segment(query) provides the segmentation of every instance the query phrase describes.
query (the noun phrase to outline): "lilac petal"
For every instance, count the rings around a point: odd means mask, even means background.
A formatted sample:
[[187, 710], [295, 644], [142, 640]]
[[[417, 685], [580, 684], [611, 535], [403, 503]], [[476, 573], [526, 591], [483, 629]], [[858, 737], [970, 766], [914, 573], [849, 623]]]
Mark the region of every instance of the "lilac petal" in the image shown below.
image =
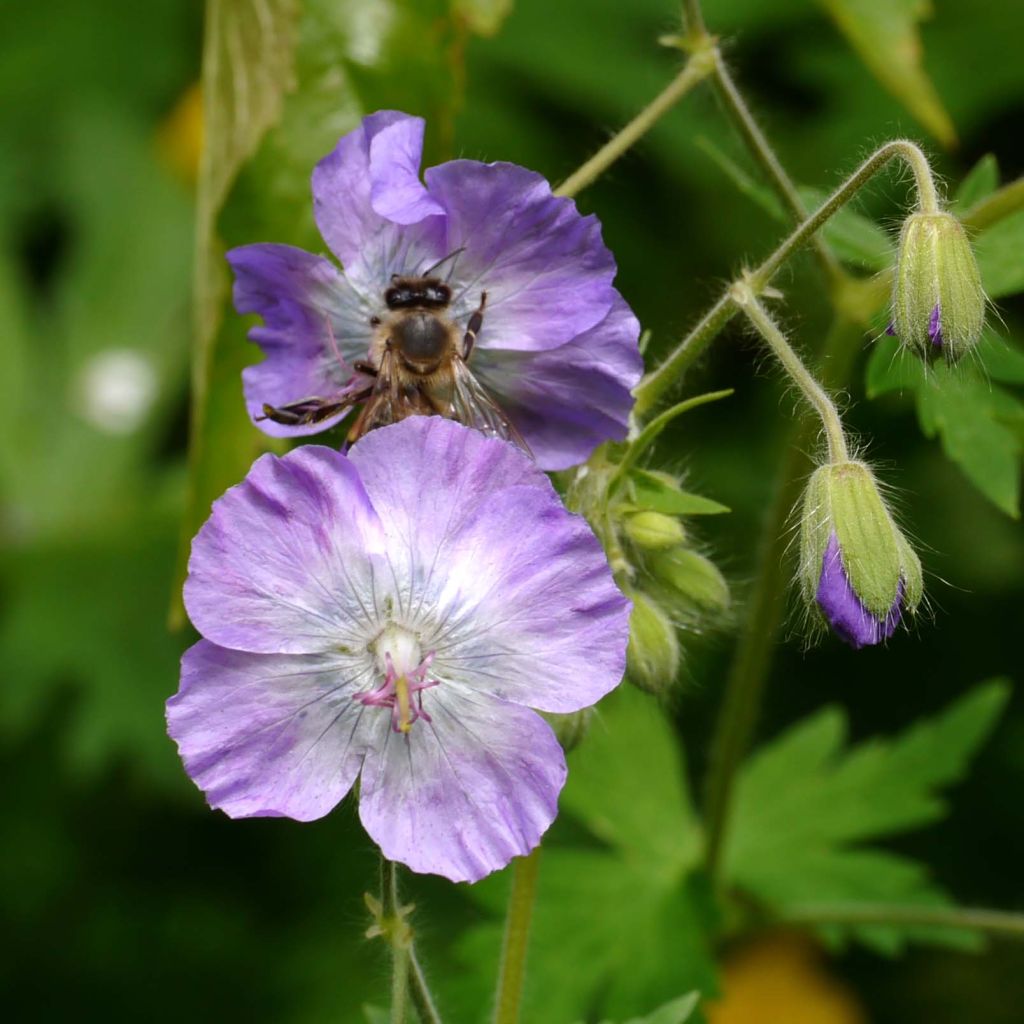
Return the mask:
[[354, 374], [350, 362], [367, 356], [372, 334], [369, 320], [372, 313], [333, 264], [326, 259], [287, 245], [255, 244], [232, 249], [226, 256], [235, 274], [234, 303], [239, 313], [258, 313], [265, 323], [250, 330], [249, 337], [266, 353], [264, 361], [242, 371], [247, 408], [256, 425], [270, 436], [300, 436], [322, 431], [342, 419], [344, 412], [315, 424], [289, 427], [264, 418], [263, 404], [278, 406], [312, 397], [331, 398], [340, 394]]
[[180, 691], [167, 702], [168, 727], [191, 778], [206, 795], [209, 804], [233, 817], [286, 816], [302, 821], [317, 819], [332, 809], [353, 786], [367, 743], [364, 737], [370, 720], [362, 705], [352, 699], [353, 682], [347, 677], [337, 655], [258, 655], [225, 649], [202, 639], [183, 655]]
[[478, 306], [482, 290], [487, 292], [486, 316], [477, 343], [481, 348], [537, 351], [557, 347], [595, 326], [609, 313], [614, 297], [615, 262], [602, 240], [599, 222], [594, 216], [581, 217], [572, 200], [555, 196], [541, 175], [511, 164], [456, 160], [427, 170], [425, 177], [431, 193], [447, 210], [447, 251], [465, 247], [452, 269], [456, 308], [467, 311]]
[[884, 619], [879, 619], [866, 608], [852, 588], [843, 565], [841, 552], [837, 536], [833, 530], [822, 559], [822, 569], [815, 598], [833, 631], [843, 640], [856, 649], [881, 642], [891, 636], [900, 620], [904, 593], [904, 583], [900, 580], [895, 601]]
[[402, 862], [415, 871], [440, 874], [454, 881], [476, 881], [534, 848], [557, 813], [557, 799], [566, 777], [564, 754], [548, 724], [530, 710], [444, 685], [434, 689], [429, 722], [421, 719], [406, 737], [389, 730], [377, 734], [380, 743], [366, 755], [361, 778], [359, 815], [367, 831], [387, 858]]
[[184, 596], [190, 619], [203, 636], [223, 646], [251, 652], [313, 654], [365, 639], [361, 625], [367, 617], [366, 601], [374, 598], [370, 555], [382, 548], [381, 528], [355, 469], [341, 452], [308, 445], [280, 458], [267, 454], [258, 459], [243, 482], [227, 491], [214, 505], [211, 515], [193, 542]]
[[315, 217], [322, 236], [343, 265], [355, 288], [373, 300], [381, 297], [393, 273], [407, 273], [424, 268], [444, 255], [445, 225], [444, 210], [419, 181], [418, 172], [424, 129], [424, 120], [394, 111], [380, 111], [363, 119], [361, 125], [340, 140], [334, 151], [317, 164], [312, 177]]
[[623, 299], [616, 293], [611, 311], [598, 325], [558, 348], [540, 352], [501, 352], [493, 350], [477, 350], [471, 363], [473, 372], [496, 397], [528, 443], [539, 465], [547, 471], [560, 470], [582, 463], [601, 442], [625, 439], [634, 402], [632, 390], [642, 375], [643, 363], [638, 349], [639, 323]]
[[600, 543], [582, 518], [568, 513], [542, 474], [513, 446], [439, 418], [420, 418], [373, 432], [354, 446], [351, 455], [387, 535], [393, 573], [402, 591], [417, 595], [417, 607], [429, 607], [441, 625], [421, 636], [423, 647], [438, 651], [434, 669], [440, 679], [459, 681], [476, 690], [551, 712], [571, 712], [592, 704], [622, 681], [630, 606], [615, 585]]
[[940, 305], [937, 303], [933, 309], [929, 319], [928, 333], [932, 343], [936, 348], [941, 348], [943, 344], [943, 338], [941, 326]]

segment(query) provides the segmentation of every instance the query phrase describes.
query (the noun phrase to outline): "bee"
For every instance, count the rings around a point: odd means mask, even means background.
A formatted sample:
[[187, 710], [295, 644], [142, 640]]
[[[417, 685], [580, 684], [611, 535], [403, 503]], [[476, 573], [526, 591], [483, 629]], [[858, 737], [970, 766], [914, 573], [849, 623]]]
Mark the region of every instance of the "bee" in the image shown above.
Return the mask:
[[467, 365], [477, 336], [482, 327], [487, 296], [485, 291], [463, 331], [449, 313], [453, 293], [448, 283], [429, 274], [425, 276], [394, 276], [383, 297], [388, 312], [369, 321], [374, 331], [369, 360], [355, 362], [354, 369], [368, 380], [365, 387], [347, 388], [345, 393], [331, 398], [311, 397], [279, 406], [263, 405], [264, 418], [289, 426], [319, 423], [361, 402], [365, 402], [347, 437], [350, 444], [377, 427], [395, 423], [414, 415], [442, 415], [492, 436], [512, 441], [529, 454], [531, 450], [502, 409], [476, 379]]

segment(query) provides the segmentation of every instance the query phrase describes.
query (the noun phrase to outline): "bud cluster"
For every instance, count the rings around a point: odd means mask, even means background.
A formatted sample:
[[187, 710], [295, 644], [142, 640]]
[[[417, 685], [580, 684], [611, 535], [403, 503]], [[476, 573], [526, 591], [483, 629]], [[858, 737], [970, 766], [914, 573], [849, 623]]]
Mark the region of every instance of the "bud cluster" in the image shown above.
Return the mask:
[[622, 474], [606, 449], [599, 449], [575, 479], [568, 495], [569, 505], [586, 516], [604, 545], [618, 582], [633, 605], [627, 654], [627, 677], [640, 688], [653, 693], [664, 694], [676, 680], [682, 658], [679, 629], [697, 631], [710, 622], [723, 618], [730, 606], [729, 586], [715, 564], [694, 548], [684, 520], [689, 516], [725, 512], [725, 507], [684, 490], [678, 478], [669, 473], [633, 468]]

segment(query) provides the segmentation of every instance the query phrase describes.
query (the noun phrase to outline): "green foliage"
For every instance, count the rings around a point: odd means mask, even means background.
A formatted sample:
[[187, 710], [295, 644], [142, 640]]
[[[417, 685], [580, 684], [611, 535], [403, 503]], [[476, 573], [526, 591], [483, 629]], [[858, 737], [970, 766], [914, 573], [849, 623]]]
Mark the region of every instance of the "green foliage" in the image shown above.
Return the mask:
[[955, 193], [954, 202], [958, 212], [962, 213], [971, 209], [974, 205], [994, 192], [998, 186], [1000, 180], [998, 162], [992, 154], [985, 154], [962, 180]]
[[[530, 961], [523, 1017], [537, 1024], [563, 1024], [584, 1014], [604, 1013], [618, 1019], [631, 1016], [658, 999], [669, 1000], [681, 987], [699, 990], [705, 997], [716, 992], [715, 975], [706, 936], [705, 896], [689, 872], [697, 859], [700, 841], [676, 741], [654, 702], [625, 686], [603, 702], [583, 744], [570, 757], [570, 777], [561, 799], [562, 810], [585, 827], [586, 833], [572, 842], [547, 842], [541, 859], [540, 886], [531, 939]], [[453, 1005], [487, 1007], [501, 933], [497, 919], [474, 927], [460, 942], [462, 978], [444, 978]], [[507, 871], [475, 886], [472, 894], [497, 916], [503, 911]]]
[[944, 145], [951, 145], [957, 139], [954, 127], [932, 83], [922, 65], [922, 49], [917, 25], [932, 12], [930, 0], [819, 0], [832, 17], [865, 64], [882, 84], [897, 97], [916, 118]]
[[[690, 1018], [700, 999], [699, 993], [692, 993], [677, 998], [642, 1017], [632, 1018], [624, 1024], [682, 1024]], [[603, 1024], [612, 1024], [607, 1021]]]
[[[935, 718], [918, 722], [894, 740], [871, 739], [845, 750], [846, 720], [839, 708], [825, 708], [790, 729], [754, 755], [740, 774], [725, 857], [726, 873], [732, 882], [784, 917], [788, 909], [835, 902], [942, 905], [949, 899], [928, 877], [927, 868], [900, 855], [861, 844], [938, 821], [946, 811], [938, 789], [963, 778], [968, 761], [992, 729], [1010, 694], [1006, 684], [991, 683], [978, 687]], [[910, 940], [955, 944], [974, 949], [978, 938], [964, 931], [860, 925], [845, 929], [833, 926], [824, 931], [833, 940], [850, 936], [882, 952], [895, 952]]]
[[927, 437], [940, 437], [945, 454], [961, 468], [973, 485], [1007, 515], [1019, 516], [1020, 468], [1024, 420], [1024, 403], [1014, 393], [992, 381], [1018, 385], [1024, 382], [1024, 355], [989, 329], [976, 350], [978, 365], [968, 364], [953, 368], [938, 363], [930, 368], [899, 346], [895, 339], [883, 338], [875, 346], [867, 367], [867, 390], [870, 398], [895, 391], [912, 393], [921, 429]]

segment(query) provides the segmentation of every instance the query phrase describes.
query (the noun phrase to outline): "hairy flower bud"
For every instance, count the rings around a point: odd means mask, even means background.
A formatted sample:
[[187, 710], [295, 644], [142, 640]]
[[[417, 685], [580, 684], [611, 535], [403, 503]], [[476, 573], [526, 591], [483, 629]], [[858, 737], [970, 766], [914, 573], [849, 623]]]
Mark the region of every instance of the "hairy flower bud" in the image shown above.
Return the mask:
[[720, 614], [728, 609], [730, 598], [728, 585], [719, 569], [707, 558], [690, 549], [678, 547], [652, 555], [648, 563], [652, 574], [659, 582], [702, 611]]
[[655, 550], [673, 547], [683, 543], [685, 539], [685, 532], [678, 518], [655, 511], [645, 510], [625, 515], [623, 526], [626, 535], [638, 548]]
[[584, 738], [589, 727], [593, 712], [593, 708], [586, 708], [579, 711], [565, 714], [549, 713], [541, 713], [551, 727], [563, 749], [567, 753], [574, 749]]
[[920, 356], [927, 358], [942, 354], [949, 362], [955, 362], [978, 341], [984, 324], [985, 298], [978, 268], [969, 239], [957, 218], [947, 212], [919, 213], [907, 216], [901, 232], [893, 293], [893, 318], [890, 331]]
[[892, 635], [904, 611], [913, 613], [921, 600], [923, 588], [920, 560], [892, 518], [869, 468], [862, 462], [850, 461], [822, 466], [811, 477], [805, 494], [801, 526], [800, 586], [806, 602], [839, 637], [855, 648], [878, 643]]
[[630, 620], [630, 634], [627, 649], [627, 678], [642, 690], [657, 695], [665, 693], [675, 681], [680, 663], [680, 650], [675, 627], [662, 607], [648, 595], [641, 591], [631, 590], [626, 593], [633, 605]]

